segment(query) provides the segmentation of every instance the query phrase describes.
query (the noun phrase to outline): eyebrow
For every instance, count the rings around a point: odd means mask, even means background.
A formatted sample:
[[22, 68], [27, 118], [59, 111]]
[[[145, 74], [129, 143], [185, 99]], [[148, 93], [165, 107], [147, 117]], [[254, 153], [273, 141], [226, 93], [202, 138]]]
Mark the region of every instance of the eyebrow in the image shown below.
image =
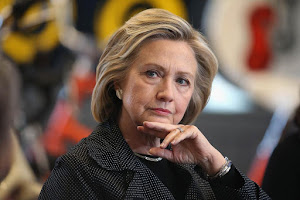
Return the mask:
[[[189, 77], [193, 79], [195, 79], [195, 75], [192, 73], [183, 71], [180, 71], [176, 73], [182, 75]], [[160, 70], [165, 72], [166, 71], [165, 68], [160, 65], [153, 63], [148, 63], [143, 66], [154, 66]]]

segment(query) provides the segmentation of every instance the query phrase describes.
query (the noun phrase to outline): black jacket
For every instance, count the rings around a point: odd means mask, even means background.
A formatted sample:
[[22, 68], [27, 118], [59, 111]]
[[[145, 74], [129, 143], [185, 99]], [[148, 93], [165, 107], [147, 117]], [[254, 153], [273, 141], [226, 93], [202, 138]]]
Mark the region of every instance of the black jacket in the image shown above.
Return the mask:
[[[98, 125], [92, 134], [80, 142], [66, 154], [57, 159], [56, 164], [50, 176], [44, 185], [40, 194], [39, 199], [129, 199], [174, 199], [171, 193], [165, 185], [135, 156], [123, 137], [116, 123], [111, 120]], [[191, 181], [184, 199], [270, 199], [256, 184], [243, 175], [238, 172], [244, 183], [240, 188], [232, 188], [219, 182], [209, 183], [201, 177], [201, 169], [191, 165], [177, 165], [178, 168], [186, 170], [191, 177]]]

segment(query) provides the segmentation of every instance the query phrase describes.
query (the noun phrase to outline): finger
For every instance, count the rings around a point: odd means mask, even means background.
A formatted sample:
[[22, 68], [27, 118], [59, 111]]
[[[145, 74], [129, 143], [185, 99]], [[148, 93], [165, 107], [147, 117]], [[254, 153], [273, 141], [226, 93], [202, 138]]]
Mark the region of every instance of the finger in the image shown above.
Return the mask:
[[177, 136], [178, 135], [182, 132], [177, 128], [173, 130], [168, 134], [167, 135], [163, 141], [160, 146], [162, 148], [166, 148], [169, 144], [170, 142], [174, 140], [175, 136], [176, 138]]
[[154, 147], [150, 149], [149, 152], [152, 155], [164, 158], [165, 159], [172, 161], [174, 160], [173, 157], [173, 152], [167, 149], [162, 149], [158, 147]]
[[177, 125], [162, 123], [158, 122], [154, 122], [144, 121], [143, 124], [143, 126], [148, 128], [151, 129], [158, 131], [164, 132], [168, 132], [168, 133], [175, 129], [177, 126]]
[[138, 131], [154, 136], [159, 138], [164, 139], [168, 133], [169, 132], [162, 132], [147, 128], [147, 127], [142, 126], [138, 126], [137, 129]]
[[194, 139], [198, 136], [200, 131], [193, 126], [188, 126], [187, 129], [185, 125], [184, 129], [185, 128], [183, 132], [181, 134], [177, 134], [176, 137], [175, 136], [171, 142], [172, 145], [176, 145], [186, 139]]

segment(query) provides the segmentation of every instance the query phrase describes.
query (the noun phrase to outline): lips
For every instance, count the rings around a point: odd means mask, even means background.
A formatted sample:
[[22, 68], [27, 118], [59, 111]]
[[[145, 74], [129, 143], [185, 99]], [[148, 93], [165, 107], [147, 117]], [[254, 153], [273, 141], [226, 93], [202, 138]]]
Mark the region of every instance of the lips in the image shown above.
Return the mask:
[[170, 110], [161, 108], [152, 108], [152, 110], [159, 114], [166, 115], [172, 114], [172, 112]]

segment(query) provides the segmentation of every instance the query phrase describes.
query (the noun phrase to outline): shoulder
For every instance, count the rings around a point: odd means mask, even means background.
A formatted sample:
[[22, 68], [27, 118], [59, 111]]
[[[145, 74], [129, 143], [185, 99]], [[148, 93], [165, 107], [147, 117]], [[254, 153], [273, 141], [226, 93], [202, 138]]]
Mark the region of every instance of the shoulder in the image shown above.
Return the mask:
[[88, 137], [82, 139], [79, 143], [75, 145], [65, 154], [60, 157], [56, 160], [55, 168], [57, 169], [62, 166], [67, 167], [71, 170], [79, 170], [81, 171], [87, 168], [96, 167], [99, 163], [100, 160], [97, 157], [97, 155], [109, 150], [113, 148], [109, 141], [109, 138], [111, 134], [111, 126], [108, 122], [98, 123], [98, 125]]
[[279, 143], [274, 150], [270, 159], [276, 158], [277, 159], [288, 159], [288, 160], [297, 155], [299, 155], [300, 157], [300, 134], [298, 133], [294, 133], [288, 136], [289, 137], [284, 138], [284, 140]]
[[[82, 139], [79, 143], [75, 145], [65, 154], [56, 159], [55, 165], [48, 180], [54, 180], [55, 182], [64, 181], [68, 181], [70, 180], [63, 180], [69, 178], [71, 180], [69, 181], [84, 180], [87, 178], [82, 179], [81, 177], [89, 177], [91, 172], [95, 172], [94, 168], [99, 168], [97, 161], [91, 155], [91, 151], [98, 148], [98, 146], [103, 146], [103, 142], [105, 139], [98, 136], [99, 132], [103, 131], [103, 124], [99, 124], [91, 134], [91, 135], [87, 137]], [[90, 149], [92, 145], [92, 150]]]
[[[300, 159], [294, 159], [300, 157], [300, 139], [299, 134], [292, 134], [287, 137], [281, 142], [277, 146], [274, 150], [270, 158], [265, 172], [263, 181], [262, 185], [263, 189], [267, 192], [273, 197], [277, 197], [277, 199], [283, 198], [290, 199], [299, 199], [299, 194], [296, 192], [298, 188], [297, 188], [299, 180], [300, 174], [300, 170], [290, 170], [293, 168], [290, 166], [296, 166], [300, 165]], [[282, 193], [283, 190], [289, 192], [285, 193]], [[281, 184], [283, 183], [289, 183], [287, 184]]]
[[[87, 143], [88, 138], [85, 138], [72, 148], [69, 152], [64, 155], [60, 156], [56, 161], [55, 166], [52, 171], [50, 175], [44, 184], [42, 190], [40, 194], [40, 199], [70, 199], [68, 198], [77, 199], [97, 199], [95, 198], [102, 194], [96, 194], [94, 188], [93, 182], [95, 177], [100, 177], [101, 173], [106, 171], [105, 169], [101, 168], [93, 158], [89, 156], [88, 148]], [[101, 185], [97, 185], [98, 189], [101, 190]]]
[[[81, 140], [78, 144], [71, 148], [68, 152], [57, 159], [55, 166], [48, 179], [45, 183], [40, 196], [50, 197], [46, 195], [51, 195], [51, 199], [55, 195], [55, 199], [64, 199], [60, 197], [67, 197], [67, 199], [71, 197], [77, 199], [91, 199], [89, 195], [101, 196], [110, 195], [111, 187], [112, 187], [110, 183], [115, 183], [122, 179], [127, 174], [122, 171], [111, 170], [120, 166], [116, 150], [118, 145], [118, 140], [113, 138], [120, 137], [112, 131], [114, 127], [107, 123], [102, 123], [97, 126], [90, 136]], [[79, 193], [87, 196], [75, 196]]]
[[[40, 199], [67, 199], [71, 197], [74, 199], [82, 199], [89, 198], [85, 195], [93, 195], [93, 192], [87, 181], [88, 173], [90, 167], [88, 163], [93, 161], [91, 160], [89, 161], [88, 157], [81, 154], [75, 154], [72, 152], [70, 152], [58, 158], [56, 162], [55, 166], [47, 180], [44, 184], [40, 195]], [[79, 151], [83, 153], [83, 147]]]

